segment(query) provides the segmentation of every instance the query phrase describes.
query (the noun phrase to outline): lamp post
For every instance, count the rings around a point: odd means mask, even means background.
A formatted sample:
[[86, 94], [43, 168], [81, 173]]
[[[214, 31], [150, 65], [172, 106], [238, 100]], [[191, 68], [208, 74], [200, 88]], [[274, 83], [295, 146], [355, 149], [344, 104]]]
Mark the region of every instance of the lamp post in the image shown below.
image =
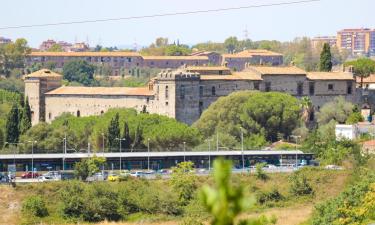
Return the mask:
[[[102, 149], [103, 159], [105, 156], [104, 157], [105, 146], [105, 138], [104, 133], [100, 133], [102, 134]], [[104, 177], [104, 165], [103, 163], [102, 170], [102, 174]]]
[[[295, 139], [296, 144], [295, 145], [295, 150], [296, 152], [297, 150], [298, 138], [302, 137], [301, 136], [293, 135], [290, 136]], [[298, 156], [297, 151], [296, 154], [296, 168], [298, 165]]]
[[245, 172], [245, 168], [244, 157], [244, 151], [243, 136], [243, 129], [244, 128], [240, 127], [241, 133], [241, 147], [242, 163], [242, 172]]
[[148, 165], [147, 166], [149, 172], [150, 168], [150, 138], [147, 139], [148, 143], [148, 146], [147, 144], [148, 150], [148, 162], [147, 163]]
[[63, 171], [65, 171], [65, 159], [67, 151], [67, 138], [65, 133], [65, 137], [63, 139], [63, 160], [62, 158], [63, 163], [62, 168], [63, 166]]
[[127, 139], [123, 138], [116, 138], [116, 140], [119, 140], [119, 144], [120, 158], [119, 156], [120, 164], [120, 173], [122, 169], [122, 155], [121, 157], [122, 149], [122, 141]]
[[209, 155], [209, 172], [211, 168], [211, 154], [210, 156], [211, 152], [211, 139], [206, 140], [208, 141], [209, 152], [208, 157]]
[[34, 152], [34, 143], [37, 143], [37, 141], [28, 141], [28, 143], [31, 143], [32, 147], [32, 158], [31, 165], [32, 169], [31, 167], [32, 173], [32, 178], [34, 178], [34, 154], [33, 156]]
[[186, 143], [184, 140], [183, 144], [184, 158], [184, 163], [186, 159], [186, 151], [185, 147]]
[[[15, 173], [16, 171], [16, 158], [15, 160], [16, 156], [15, 158], [16, 152], [16, 148], [14, 148], [13, 153], [14, 157], [13, 161], [13, 165], [15, 169]], [[6, 144], [19, 146], [18, 145], [23, 143], [18, 142], [14, 143], [6, 142], [4, 143]]]

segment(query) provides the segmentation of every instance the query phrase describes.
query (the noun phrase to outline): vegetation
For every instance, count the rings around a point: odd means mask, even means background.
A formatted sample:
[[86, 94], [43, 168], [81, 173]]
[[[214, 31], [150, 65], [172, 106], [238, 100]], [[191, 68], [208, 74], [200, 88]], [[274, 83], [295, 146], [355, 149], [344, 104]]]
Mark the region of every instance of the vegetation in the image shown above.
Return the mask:
[[13, 42], [2, 45], [0, 45], [0, 74], [4, 74], [7, 78], [11, 75], [13, 71], [24, 68], [25, 56], [32, 50], [28, 47], [27, 42], [25, 39], [17, 39], [13, 44]]
[[375, 61], [371, 59], [367, 58], [359, 58], [359, 59], [352, 61], [347, 62], [346, 61], [345, 66], [352, 66], [353, 68], [354, 75], [360, 77], [361, 81], [361, 88], [363, 85], [363, 78], [365, 78], [369, 76], [370, 74], [375, 73]]
[[[245, 148], [251, 148], [257, 145], [263, 144], [267, 141], [275, 141], [281, 138], [289, 136], [293, 130], [297, 127], [299, 119], [300, 107], [297, 99], [287, 94], [272, 92], [265, 93], [246, 91], [232, 93], [226, 97], [220, 98], [215, 102], [205, 111], [197, 122], [193, 126], [199, 129], [206, 138], [213, 137], [218, 133], [222, 134], [220, 138], [222, 144], [230, 148], [238, 144], [241, 139], [241, 128], [244, 133], [244, 142]], [[223, 134], [225, 130], [226, 135]]]
[[197, 178], [194, 172], [194, 164], [191, 162], [182, 162], [172, 169], [173, 172], [171, 176], [171, 180], [170, 180], [172, 188], [177, 195], [180, 203], [181, 205], [186, 206], [194, 197], [195, 192], [197, 188]]
[[81, 161], [74, 164], [74, 168], [75, 176], [81, 180], [85, 181], [87, 178], [87, 177], [91, 176], [96, 173], [100, 171], [100, 168], [102, 168], [106, 161], [106, 159], [104, 158], [93, 156], [95, 157], [89, 158], [85, 158], [81, 160]]
[[69, 81], [70, 82], [77, 82], [86, 86], [91, 86], [95, 84], [94, 75], [95, 67], [84, 60], [78, 60], [74, 61], [71, 61], [64, 64], [63, 71], [63, 78]]
[[180, 56], [189, 55], [191, 52], [189, 46], [178, 43], [169, 44], [169, 42], [168, 38], [164, 38], [160, 37], [155, 40], [155, 43], [151, 44], [149, 47], [141, 49], [141, 54], [144, 55], [152, 55], [161, 56], [165, 55], [170, 56]]
[[330, 45], [328, 43], [324, 43], [322, 52], [321, 53], [320, 57], [319, 70], [321, 71], [330, 72], [332, 69], [332, 63], [331, 58], [332, 58], [331, 54]]
[[43, 217], [48, 216], [48, 211], [46, 207], [46, 205], [42, 197], [40, 196], [30, 196], [24, 200], [22, 207], [22, 211], [25, 213], [28, 213], [32, 215], [33, 216], [39, 217]]

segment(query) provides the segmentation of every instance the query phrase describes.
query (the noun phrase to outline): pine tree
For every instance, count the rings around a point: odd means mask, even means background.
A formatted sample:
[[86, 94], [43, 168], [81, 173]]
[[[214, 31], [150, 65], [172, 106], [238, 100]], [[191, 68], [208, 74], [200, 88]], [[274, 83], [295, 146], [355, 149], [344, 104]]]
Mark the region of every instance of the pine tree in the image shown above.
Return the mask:
[[25, 101], [23, 109], [20, 114], [22, 115], [20, 119], [20, 132], [21, 134], [25, 134], [27, 130], [29, 130], [31, 127], [31, 111], [29, 103], [28, 98], [26, 98]]
[[19, 128], [19, 112], [18, 105], [14, 103], [8, 115], [6, 125], [6, 141], [9, 143], [16, 143], [18, 142], [20, 133]]
[[130, 149], [132, 141], [130, 135], [129, 126], [128, 128], [128, 124], [126, 121], [124, 124], [123, 136], [121, 137], [125, 139], [126, 140], [122, 143], [124, 143], [124, 148], [126, 149]]
[[0, 149], [2, 149], [4, 145], [5, 141], [4, 143], [4, 134], [2, 129], [0, 129]]
[[117, 139], [118, 138], [120, 137], [119, 119], [119, 115], [117, 112], [115, 116], [115, 117], [111, 119], [108, 129], [108, 137], [107, 139], [109, 148], [111, 149], [116, 148], [119, 146], [119, 143]]
[[327, 43], [326, 42], [323, 46], [323, 49], [320, 55], [320, 59], [319, 70], [321, 71], [330, 72], [332, 69], [332, 57], [329, 44]]

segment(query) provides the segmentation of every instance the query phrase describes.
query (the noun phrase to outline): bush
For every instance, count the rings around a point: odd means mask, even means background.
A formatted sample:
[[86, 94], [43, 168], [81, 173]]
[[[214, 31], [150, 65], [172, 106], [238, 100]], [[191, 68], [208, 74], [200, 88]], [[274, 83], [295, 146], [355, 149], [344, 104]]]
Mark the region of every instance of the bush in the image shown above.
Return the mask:
[[262, 204], [267, 204], [271, 202], [276, 202], [280, 201], [284, 199], [284, 197], [275, 187], [274, 189], [268, 192], [265, 192], [259, 191], [256, 196], [257, 197], [257, 201], [258, 203], [264, 205]]
[[48, 211], [46, 207], [45, 203], [41, 196], [33, 196], [26, 198], [23, 203], [22, 212], [29, 213], [34, 216], [39, 217], [43, 217], [48, 216]]
[[298, 172], [293, 173], [289, 179], [289, 180], [291, 183], [290, 188], [290, 192], [291, 194], [299, 196], [304, 195], [308, 195], [313, 194], [313, 190], [311, 186], [308, 182], [306, 177], [304, 174], [297, 171]]
[[267, 164], [265, 163], [257, 163], [256, 165], [256, 169], [255, 174], [256, 178], [264, 181], [268, 179], [268, 177], [266, 173], [264, 172], [263, 167]]

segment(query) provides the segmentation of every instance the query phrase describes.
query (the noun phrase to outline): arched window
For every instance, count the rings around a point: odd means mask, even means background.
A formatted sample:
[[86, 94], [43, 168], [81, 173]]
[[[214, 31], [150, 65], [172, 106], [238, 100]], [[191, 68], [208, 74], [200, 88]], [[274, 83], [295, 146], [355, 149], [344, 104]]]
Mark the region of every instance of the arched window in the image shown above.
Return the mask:
[[103, 109], [100, 113], [101, 115], [105, 113], [104, 112]]
[[165, 88], [165, 98], [167, 99], [169, 96], [169, 92], [168, 94], [169, 90], [168, 84]]
[[216, 94], [216, 90], [215, 86], [212, 86], [212, 95], [215, 96]]
[[76, 114], [77, 117], [80, 117], [80, 111], [78, 110]]

